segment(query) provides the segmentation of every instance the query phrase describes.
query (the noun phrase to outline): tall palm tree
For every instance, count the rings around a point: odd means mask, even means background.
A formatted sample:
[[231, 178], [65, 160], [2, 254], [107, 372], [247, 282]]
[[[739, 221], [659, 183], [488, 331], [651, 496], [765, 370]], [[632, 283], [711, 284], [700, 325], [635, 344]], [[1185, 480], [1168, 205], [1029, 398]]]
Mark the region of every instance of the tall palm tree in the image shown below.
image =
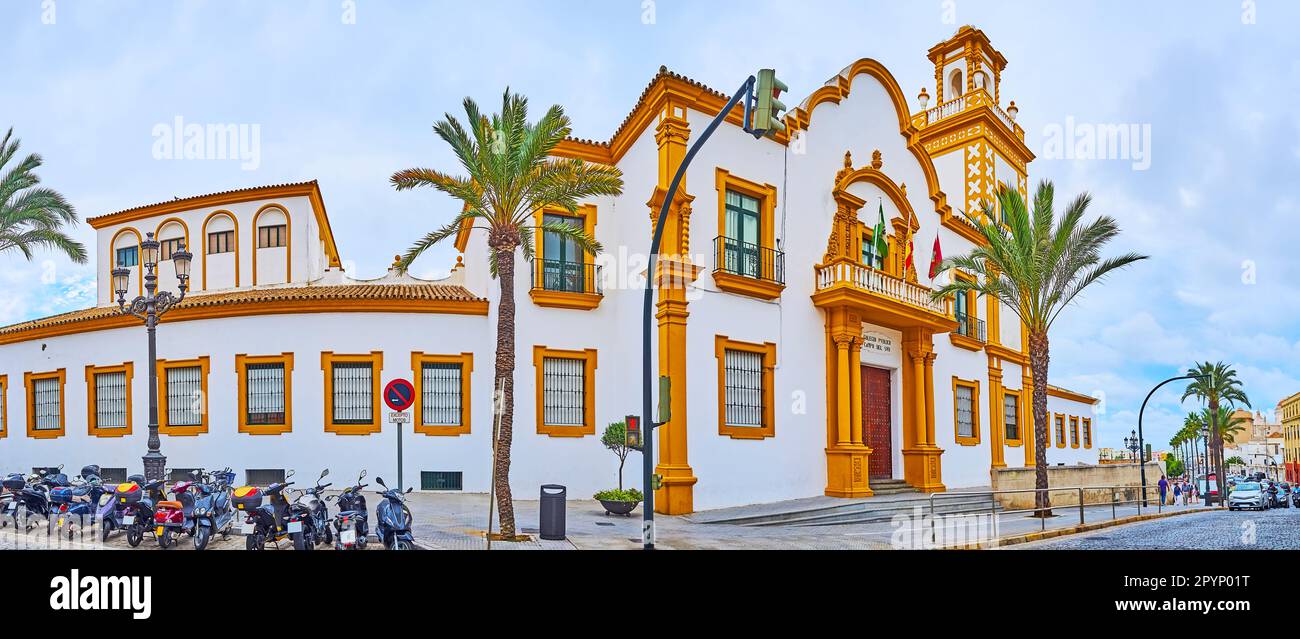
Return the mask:
[[538, 229], [571, 241], [583, 252], [599, 252], [602, 246], [582, 229], [561, 223], [535, 224], [534, 212], [555, 206], [573, 213], [584, 198], [622, 194], [622, 174], [616, 167], [549, 157], [554, 147], [571, 133], [570, 122], [560, 106], [552, 106], [537, 123], [529, 123], [527, 99], [506, 89], [500, 113], [488, 117], [470, 97], [465, 99], [466, 126], [449, 113], [433, 127], [436, 134], [450, 146], [466, 175], [456, 176], [429, 168], [412, 168], [393, 173], [391, 183], [399, 191], [420, 187], [432, 187], [460, 201], [463, 210], [447, 224], [417, 240], [398, 263], [401, 271], [432, 246], [459, 233], [463, 225], [486, 232], [490, 271], [500, 281], [501, 299], [498, 308], [494, 387], [502, 390], [494, 482], [502, 536], [508, 539], [517, 536], [509, 478], [514, 403], [513, 384], [516, 359], [515, 304], [516, 251], [531, 261], [534, 255], [533, 234]]
[[1092, 198], [1085, 192], [1072, 200], [1058, 220], [1054, 210], [1054, 186], [1046, 180], [1038, 185], [1031, 213], [1017, 190], [1004, 186], [997, 191], [1002, 223], [988, 204], [984, 206], [982, 221], [976, 223], [986, 243], [972, 249], [970, 253], [944, 260], [941, 269], [957, 268], [973, 275], [976, 279], [954, 278], [931, 294], [937, 299], [970, 291], [995, 298], [1014, 312], [1028, 329], [1030, 367], [1032, 372], [1037, 516], [1050, 516], [1046, 455], [1048, 431], [1047, 394], [1050, 355], [1048, 333], [1053, 323], [1082, 290], [1113, 272], [1147, 257], [1133, 252], [1102, 260], [1101, 249], [1120, 233], [1116, 220], [1104, 215], [1085, 224], [1082, 219]]
[[0, 255], [16, 249], [30, 260], [38, 248], [52, 249], [64, 254], [76, 263], [86, 263], [87, 252], [84, 246], [66, 234], [65, 229], [78, 223], [78, 219], [73, 206], [54, 190], [38, 187], [40, 180], [34, 171], [44, 163], [38, 154], [29, 154], [10, 169], [6, 167], [17, 155], [21, 141], [14, 138], [11, 127], [0, 142]]
[[1225, 421], [1219, 408], [1240, 405], [1249, 408], [1250, 404], [1235, 370], [1222, 362], [1202, 362], [1189, 369], [1188, 374], [1200, 376], [1188, 383], [1182, 399], [1195, 397], [1207, 403], [1206, 417], [1210, 427], [1209, 444], [1214, 467], [1217, 475], [1216, 480], [1219, 496], [1226, 496], [1223, 457], [1223, 433], [1220, 426], [1220, 420]]

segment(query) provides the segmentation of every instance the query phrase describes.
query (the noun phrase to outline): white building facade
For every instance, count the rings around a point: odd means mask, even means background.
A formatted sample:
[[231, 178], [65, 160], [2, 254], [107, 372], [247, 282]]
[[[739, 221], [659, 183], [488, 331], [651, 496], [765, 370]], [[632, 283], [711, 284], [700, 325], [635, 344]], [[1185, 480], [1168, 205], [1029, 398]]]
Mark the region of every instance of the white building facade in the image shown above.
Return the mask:
[[[786, 116], [787, 134], [755, 141], [735, 112], [696, 157], [668, 215], [656, 313], [656, 369], [672, 379], [672, 419], [657, 431], [658, 510], [671, 513], [818, 495], [869, 497], [873, 483], [902, 481], [923, 492], [989, 484], [990, 468], [1034, 463], [1025, 335], [1014, 314], [985, 298], [931, 300], [934, 283], [963, 273], [928, 273], [936, 237], [945, 256], [967, 252], [980, 238], [971, 222], [1001, 183], [1026, 192], [1031, 154], [998, 89], [1006, 62], [979, 30], [965, 27], [929, 51], [936, 75], [915, 111], [890, 73], [870, 58], [848, 65]], [[98, 232], [99, 304], [94, 308], [0, 329], [0, 384], [3, 400], [0, 470], [93, 463], [138, 473], [147, 433], [145, 331], [137, 319], [117, 314], [108, 272], [118, 264], [134, 270], [129, 297], [139, 293], [139, 242], [150, 231], [164, 243], [164, 257], [182, 241], [194, 253], [193, 292], [164, 318], [158, 332], [162, 448], [172, 468], [232, 466], [254, 484], [284, 471], [395, 474], [396, 436], [378, 390], [399, 376], [416, 382], [418, 402], [404, 436], [406, 482], [422, 489], [487, 491], [498, 283], [489, 276], [485, 241], [466, 228], [456, 240], [463, 257], [446, 281], [424, 281], [395, 273], [374, 281], [352, 281], [342, 271], [319, 188], [306, 182], [181, 199], [90, 219]], [[640, 409], [641, 288], [652, 223], [690, 143], [726, 103], [725, 95], [662, 69], [609, 142], [566, 140], [555, 155], [618, 166], [626, 177], [623, 195], [584, 202], [576, 211], [538, 210], [537, 218], [583, 225], [607, 250], [590, 256], [539, 232], [537, 260], [519, 269], [512, 486], [525, 499], [543, 483], [563, 483], [578, 497], [616, 484], [617, 461], [598, 441], [604, 426]], [[1048, 463], [1097, 463], [1092, 398], [1051, 387]], [[159, 281], [173, 289], [175, 278], [164, 260]], [[882, 218], [887, 256], [875, 250]], [[903, 260], [910, 239], [914, 269]]]

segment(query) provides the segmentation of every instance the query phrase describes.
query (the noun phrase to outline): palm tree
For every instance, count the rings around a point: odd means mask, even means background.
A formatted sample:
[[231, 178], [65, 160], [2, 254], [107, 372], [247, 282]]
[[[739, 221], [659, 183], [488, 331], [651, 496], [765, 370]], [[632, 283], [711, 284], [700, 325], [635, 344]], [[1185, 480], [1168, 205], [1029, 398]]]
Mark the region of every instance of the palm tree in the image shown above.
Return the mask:
[[20, 140], [14, 138], [11, 127], [0, 142], [0, 255], [16, 249], [29, 261], [37, 248], [53, 249], [64, 254], [76, 263], [86, 263], [87, 253], [84, 245], [68, 236], [64, 229], [76, 224], [78, 219], [73, 206], [54, 190], [37, 187], [41, 179], [33, 172], [44, 163], [38, 154], [28, 155], [11, 168], [5, 169], [20, 149]]
[[508, 539], [517, 536], [509, 478], [513, 417], [513, 383], [516, 358], [515, 313], [516, 250], [521, 250], [525, 259], [533, 259], [533, 233], [538, 229], [571, 241], [583, 252], [599, 252], [602, 246], [582, 229], [554, 221], [536, 226], [533, 213], [552, 206], [574, 212], [583, 199], [622, 194], [622, 174], [616, 167], [549, 157], [553, 148], [570, 134], [570, 122], [560, 106], [552, 106], [538, 122], [529, 124], [527, 99], [506, 89], [501, 112], [488, 117], [471, 98], [463, 101], [468, 129], [449, 113], [433, 127], [436, 134], [451, 147], [466, 175], [456, 176], [429, 168], [398, 170], [390, 179], [397, 191], [430, 186], [460, 201], [463, 210], [446, 225], [417, 240], [399, 261], [399, 269], [406, 270], [415, 259], [439, 242], [458, 234], [462, 227], [486, 231], [490, 271], [500, 281], [501, 297], [498, 309], [495, 363], [495, 388], [501, 389], [501, 410], [494, 479], [502, 536]]
[[1037, 516], [1050, 516], [1046, 454], [1048, 429], [1047, 394], [1050, 355], [1048, 333], [1053, 323], [1081, 291], [1115, 271], [1147, 257], [1133, 252], [1102, 260], [1101, 249], [1120, 233], [1116, 220], [1104, 215], [1086, 224], [1081, 221], [1092, 198], [1086, 193], [1077, 196], [1058, 220], [1053, 209], [1054, 188], [1051, 182], [1042, 181], [1034, 196], [1032, 215], [1017, 190], [1003, 186], [997, 196], [1004, 224], [999, 222], [992, 207], [984, 205], [982, 221], [975, 221], [986, 243], [972, 249], [970, 253], [945, 260], [940, 268], [959, 268], [977, 279], [954, 278], [931, 294], [936, 300], [946, 296], [973, 292], [995, 298], [1014, 312], [1028, 329], [1030, 366], [1032, 373]]
[[1203, 362], [1195, 365], [1187, 374], [1199, 376], [1189, 383], [1181, 399], [1195, 397], [1207, 403], [1206, 418], [1210, 427], [1209, 444], [1216, 474], [1216, 480], [1219, 496], [1225, 495], [1225, 479], [1223, 471], [1223, 430], [1219, 423], [1228, 421], [1220, 410], [1221, 405], [1225, 408], [1237, 405], [1250, 407], [1249, 399], [1241, 388], [1242, 382], [1237, 377], [1236, 371], [1222, 362], [1213, 363]]

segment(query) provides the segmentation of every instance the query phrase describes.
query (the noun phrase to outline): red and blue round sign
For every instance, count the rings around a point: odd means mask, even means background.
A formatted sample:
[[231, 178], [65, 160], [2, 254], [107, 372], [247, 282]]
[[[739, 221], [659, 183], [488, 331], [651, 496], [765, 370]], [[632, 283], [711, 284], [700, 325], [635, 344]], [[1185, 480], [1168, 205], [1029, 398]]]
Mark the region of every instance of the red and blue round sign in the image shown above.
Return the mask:
[[384, 388], [383, 395], [384, 400], [388, 407], [394, 411], [404, 411], [411, 407], [414, 401], [415, 393], [413, 385], [408, 381], [404, 379], [394, 379]]

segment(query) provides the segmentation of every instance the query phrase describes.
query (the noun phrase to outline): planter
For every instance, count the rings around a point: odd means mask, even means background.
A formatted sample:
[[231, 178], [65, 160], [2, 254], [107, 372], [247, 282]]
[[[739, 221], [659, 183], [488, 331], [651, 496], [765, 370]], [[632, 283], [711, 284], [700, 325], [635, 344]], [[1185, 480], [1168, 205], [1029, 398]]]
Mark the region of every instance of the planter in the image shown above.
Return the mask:
[[611, 514], [625, 516], [630, 516], [630, 513], [637, 507], [640, 502], [630, 501], [599, 500], [605, 510], [607, 515]]

